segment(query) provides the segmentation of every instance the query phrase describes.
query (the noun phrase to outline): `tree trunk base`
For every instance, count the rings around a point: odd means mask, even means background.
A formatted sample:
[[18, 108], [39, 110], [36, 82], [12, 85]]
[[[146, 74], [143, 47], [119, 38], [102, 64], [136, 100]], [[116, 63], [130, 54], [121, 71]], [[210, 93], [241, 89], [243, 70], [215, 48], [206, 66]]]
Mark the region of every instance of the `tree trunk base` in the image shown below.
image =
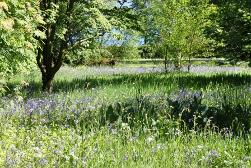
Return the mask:
[[52, 86], [53, 79], [48, 79], [43, 77], [42, 82], [43, 80], [43, 84], [42, 89], [44, 92], [51, 93], [52, 92], [53, 84]]

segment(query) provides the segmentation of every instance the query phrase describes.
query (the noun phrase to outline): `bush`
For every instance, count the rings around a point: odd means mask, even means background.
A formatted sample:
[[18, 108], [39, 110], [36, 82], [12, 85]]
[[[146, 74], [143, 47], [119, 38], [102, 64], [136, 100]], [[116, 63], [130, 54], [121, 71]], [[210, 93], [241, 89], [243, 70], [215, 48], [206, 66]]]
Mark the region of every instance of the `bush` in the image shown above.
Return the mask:
[[139, 51], [137, 47], [133, 46], [126, 45], [122, 46], [117, 46], [113, 45], [115, 46], [110, 46], [97, 49], [84, 49], [86, 50], [79, 51], [76, 53], [69, 53], [65, 60], [64, 59], [64, 63], [74, 66], [83, 65], [100, 65], [104, 63], [105, 64], [110, 61], [112, 60], [131, 59], [140, 58]]
[[131, 59], [140, 58], [140, 56], [139, 52], [138, 47], [127, 45], [117, 46], [113, 45], [115, 46], [111, 46], [107, 47], [107, 50], [111, 53], [113, 58], [118, 59]]
[[65, 63], [73, 66], [86, 65], [98, 65], [98, 63], [108, 59], [112, 59], [113, 57], [113, 56], [106, 48], [103, 48], [99, 49], [87, 49], [80, 51], [79, 51], [76, 53], [69, 53], [65, 61], [64, 61]]
[[149, 45], [144, 45], [140, 47], [139, 47], [141, 58], [163, 58], [165, 54], [163, 50], [163, 48], [157, 46]]

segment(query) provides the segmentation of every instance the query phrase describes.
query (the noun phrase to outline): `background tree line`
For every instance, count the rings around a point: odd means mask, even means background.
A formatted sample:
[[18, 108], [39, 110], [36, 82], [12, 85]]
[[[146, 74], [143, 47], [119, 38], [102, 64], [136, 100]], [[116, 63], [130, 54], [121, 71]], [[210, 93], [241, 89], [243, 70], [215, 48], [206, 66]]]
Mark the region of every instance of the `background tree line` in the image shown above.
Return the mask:
[[224, 57], [235, 63], [240, 60], [251, 61], [251, 4], [250, 0], [231, 0], [227, 1], [221, 0], [113, 0], [41, 0], [37, 1], [11, 0], [0, 1], [0, 75], [2, 80], [10, 77], [14, 74], [28, 72], [37, 65], [41, 72], [42, 76], [43, 90], [51, 92], [52, 86], [52, 82], [56, 73], [64, 63], [74, 65], [91, 64], [104, 59], [110, 59], [119, 60], [125, 58], [165, 58], [165, 62], [172, 61], [176, 67], [181, 67], [181, 59], [185, 58], [190, 60], [193, 57]]

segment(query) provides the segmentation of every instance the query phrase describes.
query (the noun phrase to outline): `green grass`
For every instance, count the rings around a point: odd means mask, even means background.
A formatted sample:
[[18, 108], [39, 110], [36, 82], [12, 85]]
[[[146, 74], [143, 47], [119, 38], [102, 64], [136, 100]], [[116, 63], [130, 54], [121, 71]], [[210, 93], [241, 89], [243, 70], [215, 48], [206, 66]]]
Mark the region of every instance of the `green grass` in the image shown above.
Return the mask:
[[[115, 75], [103, 74], [96, 74], [84, 67], [73, 68], [65, 67], [57, 74], [54, 84], [54, 94], [48, 95], [40, 92], [40, 77], [37, 73], [27, 76], [20, 76], [8, 82], [9, 91], [7, 96], [0, 100], [0, 167], [206, 167], [251, 167], [250, 113], [251, 97], [250, 91], [251, 74], [247, 73], [203, 74], [176, 73], [161, 74], [157, 73], [145, 74], [119, 74]], [[207, 118], [206, 123], [203, 122], [207, 115], [202, 112], [207, 108], [213, 108], [215, 113], [215, 119]], [[199, 92], [203, 94], [199, 101], [193, 97]], [[24, 80], [29, 83], [28, 87], [19, 83]], [[170, 104], [172, 99], [177, 106]], [[222, 124], [230, 127], [223, 129]], [[246, 131], [242, 126], [243, 122], [247, 129]]]
[[223, 137], [214, 133], [208, 134], [200, 134], [192, 133], [188, 135], [184, 135], [180, 133], [164, 140], [156, 140], [156, 135], [147, 134], [143, 136], [132, 136], [129, 129], [125, 127], [112, 132], [105, 128], [95, 132], [89, 132], [82, 135], [76, 129], [66, 128], [53, 129], [43, 126], [38, 126], [29, 130], [25, 128], [14, 128], [11, 123], [7, 128], [1, 128], [3, 132], [1, 137], [0, 154], [1, 160], [0, 165], [8, 167], [23, 167], [27, 166], [38, 167], [125, 167], [203, 167], [250, 167], [250, 139]]

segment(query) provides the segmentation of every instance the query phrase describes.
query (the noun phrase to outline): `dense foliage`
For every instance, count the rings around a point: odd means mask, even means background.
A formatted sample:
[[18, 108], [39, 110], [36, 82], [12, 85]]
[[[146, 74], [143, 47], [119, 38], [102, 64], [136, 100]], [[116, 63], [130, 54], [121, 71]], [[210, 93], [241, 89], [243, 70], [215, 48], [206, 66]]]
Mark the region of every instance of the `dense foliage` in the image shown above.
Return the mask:
[[19, 72], [26, 72], [27, 68], [31, 68], [31, 66], [34, 66], [35, 59], [34, 54], [35, 56], [35, 50], [37, 43], [33, 35], [36, 30], [36, 23], [41, 22], [42, 17], [41, 19], [40, 14], [39, 16], [35, 7], [35, 2], [31, 1], [26, 1], [22, 0], [20, 1], [8, 0], [0, 3], [0, 63], [0, 78], [6, 77], [10, 77], [10, 76]]
[[217, 3], [218, 9], [217, 13], [211, 17], [216, 20], [216, 25], [213, 27], [214, 31], [212, 32], [212, 36], [218, 43], [216, 50], [219, 55], [231, 60], [235, 62], [242, 60], [250, 61], [251, 57], [251, 4], [249, 0], [228, 0], [230, 1], [219, 0]]
[[93, 40], [103, 32], [110, 29], [110, 25], [106, 17], [101, 13], [101, 9], [108, 7], [102, 0], [88, 1], [80, 1], [70, 0], [66, 2], [64, 1], [41, 1], [39, 8], [40, 8], [44, 23], [38, 26], [40, 32], [39, 36], [40, 48], [38, 48], [37, 58], [36, 56], [38, 66], [42, 74], [43, 88], [44, 92], [45, 90], [51, 93], [52, 85], [52, 81], [56, 73], [60, 68], [67, 53], [72, 50], [75, 52], [89, 45], [89, 42]]
[[212, 7], [209, 5], [207, 0], [189, 1], [178, 1], [166, 0], [161, 3], [158, 1], [153, 1], [152, 8], [154, 20], [157, 28], [160, 41], [160, 45], [166, 50], [165, 56], [173, 59], [176, 66], [180, 67], [182, 57], [183, 58], [188, 58], [195, 57], [200, 51], [200, 56], [208, 50], [206, 47], [209, 43], [205, 36], [204, 32], [206, 27], [209, 23], [208, 17], [212, 11]]

